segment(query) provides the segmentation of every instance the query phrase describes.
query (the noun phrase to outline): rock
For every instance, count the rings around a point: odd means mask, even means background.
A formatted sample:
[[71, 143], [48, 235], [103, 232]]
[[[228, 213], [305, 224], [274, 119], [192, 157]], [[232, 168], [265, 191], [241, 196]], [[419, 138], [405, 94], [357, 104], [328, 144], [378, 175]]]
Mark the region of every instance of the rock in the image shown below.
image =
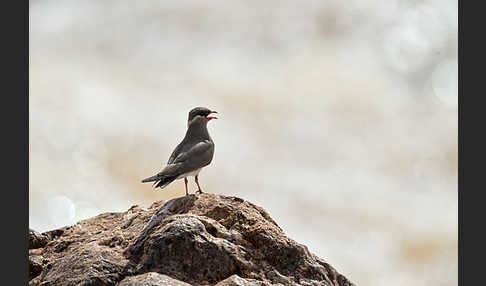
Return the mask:
[[244, 279], [235, 274], [226, 279], [219, 282], [214, 286], [269, 286], [272, 285], [265, 282], [264, 282], [252, 279]]
[[37, 276], [42, 272], [43, 268], [43, 257], [41, 256], [29, 256], [29, 279], [35, 278]]
[[161, 285], [182, 286], [191, 286], [191, 285], [178, 280], [172, 278], [166, 275], [161, 274], [154, 272], [150, 272], [144, 274], [128, 277], [121, 281], [117, 286], [156, 286]]
[[34, 230], [30, 229], [29, 230], [29, 249], [35, 249], [43, 247], [47, 244], [50, 239], [48, 236], [41, 234]]
[[135, 205], [125, 212], [102, 214], [68, 227], [42, 234], [51, 240], [41, 248], [30, 251], [29, 256], [32, 261], [30, 285], [216, 285], [310, 285], [349, 286], [354, 285], [327, 263], [308, 251], [307, 247], [287, 237], [282, 230], [264, 209], [240, 198], [204, 193], [176, 198], [166, 202], [161, 201], [153, 203], [147, 210]]

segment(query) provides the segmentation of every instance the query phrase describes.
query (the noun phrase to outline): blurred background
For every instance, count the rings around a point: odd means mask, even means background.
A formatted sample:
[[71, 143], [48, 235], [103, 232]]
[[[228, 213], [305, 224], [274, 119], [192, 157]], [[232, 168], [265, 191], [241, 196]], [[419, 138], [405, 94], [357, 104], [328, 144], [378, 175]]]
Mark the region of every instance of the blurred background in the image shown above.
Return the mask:
[[[185, 133], [188, 110], [198, 105], [219, 111], [219, 119], [210, 122], [208, 128], [216, 146], [213, 164], [200, 173], [200, 183], [207, 192], [238, 196], [264, 207], [288, 235], [328, 262], [357, 285], [457, 285], [457, 240], [458, 120], [457, 1], [432, 0], [268, 1], [68, 1], [30, 0], [29, 127], [29, 197], [30, 227], [41, 232], [72, 224], [103, 212], [121, 212], [136, 204], [147, 207], [156, 200], [166, 200], [184, 195], [184, 183], [180, 179], [161, 191], [139, 181], [160, 170]], [[191, 179], [191, 193], [197, 189]]]

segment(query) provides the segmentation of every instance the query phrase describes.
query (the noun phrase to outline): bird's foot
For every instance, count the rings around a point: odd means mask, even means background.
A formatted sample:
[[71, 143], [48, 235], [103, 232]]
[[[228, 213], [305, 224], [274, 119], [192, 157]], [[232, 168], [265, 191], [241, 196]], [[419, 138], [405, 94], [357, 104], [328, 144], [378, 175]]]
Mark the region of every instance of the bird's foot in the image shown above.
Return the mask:
[[200, 189], [196, 191], [197, 194], [201, 194], [204, 192]]

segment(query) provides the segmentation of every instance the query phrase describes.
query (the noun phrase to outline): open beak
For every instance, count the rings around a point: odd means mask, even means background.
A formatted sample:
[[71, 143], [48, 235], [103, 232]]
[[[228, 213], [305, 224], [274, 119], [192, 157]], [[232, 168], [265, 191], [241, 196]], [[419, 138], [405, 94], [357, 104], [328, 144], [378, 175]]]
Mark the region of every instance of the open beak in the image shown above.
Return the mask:
[[212, 114], [217, 113], [219, 113], [215, 111], [211, 111], [207, 116], [208, 121], [209, 120], [213, 119], [217, 119], [217, 117], [213, 116], [212, 115]]

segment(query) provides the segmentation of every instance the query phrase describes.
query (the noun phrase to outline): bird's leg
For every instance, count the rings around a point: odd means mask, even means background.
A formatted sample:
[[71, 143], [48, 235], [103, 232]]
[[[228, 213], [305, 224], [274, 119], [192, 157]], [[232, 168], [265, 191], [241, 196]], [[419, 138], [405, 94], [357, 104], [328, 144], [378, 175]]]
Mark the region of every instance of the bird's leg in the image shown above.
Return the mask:
[[188, 188], [187, 183], [188, 185], [188, 180], [186, 176], [184, 179], [185, 185], [186, 197], [188, 194]]
[[198, 187], [198, 190], [195, 192], [199, 193], [203, 193], [203, 191], [202, 191], [198, 181], [198, 175], [195, 176], [195, 181]]

